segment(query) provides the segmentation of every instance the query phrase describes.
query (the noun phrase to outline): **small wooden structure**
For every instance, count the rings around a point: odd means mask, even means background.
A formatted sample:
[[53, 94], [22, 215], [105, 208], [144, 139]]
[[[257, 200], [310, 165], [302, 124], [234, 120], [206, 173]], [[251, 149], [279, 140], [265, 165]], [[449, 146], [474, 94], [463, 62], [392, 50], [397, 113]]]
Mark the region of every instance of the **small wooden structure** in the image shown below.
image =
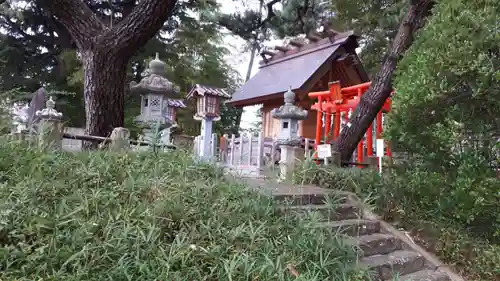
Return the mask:
[[211, 138], [212, 134], [212, 126], [214, 121], [220, 120], [220, 109], [221, 101], [230, 98], [230, 95], [223, 89], [196, 84], [187, 95], [185, 99], [196, 99], [196, 108], [197, 110], [193, 119], [201, 121], [201, 133], [200, 137], [201, 144], [197, 152], [200, 159], [211, 160], [214, 156], [212, 147], [214, 143]]
[[196, 113], [194, 117], [195, 120], [200, 120], [207, 117], [216, 119], [220, 117], [220, 113], [221, 101], [232, 97], [223, 89], [211, 86], [198, 84], [195, 84], [186, 96], [187, 100], [194, 98], [196, 99]]
[[[283, 93], [289, 89], [295, 92], [297, 96], [296, 104], [302, 108], [310, 110], [312, 101], [307, 97], [308, 92], [328, 90], [328, 82], [333, 81], [340, 81], [342, 88], [370, 81], [368, 76], [361, 64], [355, 50], [358, 46], [357, 37], [352, 31], [341, 33], [330, 30], [321, 34], [310, 34], [306, 40], [298, 39], [291, 40], [286, 47], [275, 47], [276, 51], [266, 51], [260, 54], [263, 58], [258, 73], [234, 93], [229, 103], [237, 107], [241, 107], [262, 104], [263, 132], [265, 138], [272, 138], [278, 135], [280, 127], [279, 120], [272, 118], [271, 111], [283, 104]], [[301, 121], [299, 127], [299, 135], [305, 138], [315, 138], [317, 117], [316, 112], [312, 111], [305, 120]]]

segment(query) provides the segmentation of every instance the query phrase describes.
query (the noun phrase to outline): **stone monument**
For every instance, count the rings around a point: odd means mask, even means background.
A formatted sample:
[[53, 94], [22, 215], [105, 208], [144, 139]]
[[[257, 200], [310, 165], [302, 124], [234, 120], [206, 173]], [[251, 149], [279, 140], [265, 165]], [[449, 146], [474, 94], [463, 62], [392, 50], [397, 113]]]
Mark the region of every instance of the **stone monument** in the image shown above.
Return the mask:
[[280, 167], [280, 180], [286, 179], [292, 172], [298, 161], [304, 159], [304, 149], [301, 148], [301, 140], [298, 134], [299, 128], [299, 121], [307, 119], [308, 110], [303, 110], [295, 105], [294, 106], [296, 95], [290, 88], [284, 95], [284, 100], [285, 104], [276, 109], [271, 112], [272, 117], [280, 120], [280, 132], [277, 142], [281, 150], [281, 154], [279, 163]]
[[46, 103], [46, 107], [43, 109], [35, 112], [35, 116], [39, 118], [38, 131], [38, 147], [45, 149], [62, 149], [62, 137], [63, 133], [62, 114], [55, 109], [55, 103], [51, 96]]
[[[162, 144], [166, 145], [170, 144], [170, 134], [172, 129], [177, 127], [176, 118], [176, 110], [179, 108], [187, 108], [182, 99], [174, 99], [180, 95], [180, 89], [165, 77], [165, 62], [159, 60], [159, 55], [157, 52], [156, 58], [149, 63], [149, 67], [147, 71], [148, 75], [139, 82], [141, 83], [130, 82], [131, 93], [141, 95], [141, 114], [134, 120], [144, 127], [144, 135], [146, 141], [150, 141], [157, 137], [161, 138]], [[158, 133], [162, 136], [155, 136], [153, 129], [158, 129]]]

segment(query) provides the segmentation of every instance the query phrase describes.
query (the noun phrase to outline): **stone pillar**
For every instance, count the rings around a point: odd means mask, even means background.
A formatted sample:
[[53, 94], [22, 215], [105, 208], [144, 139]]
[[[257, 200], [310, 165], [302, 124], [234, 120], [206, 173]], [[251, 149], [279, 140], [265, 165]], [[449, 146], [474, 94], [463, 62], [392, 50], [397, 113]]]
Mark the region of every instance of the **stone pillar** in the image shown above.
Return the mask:
[[295, 101], [295, 93], [289, 89], [284, 95], [284, 105], [272, 111], [272, 117], [280, 120], [280, 133], [278, 139], [278, 144], [281, 148], [280, 167], [280, 181], [281, 181], [289, 177], [293, 172], [300, 160], [303, 160], [305, 151], [301, 146], [301, 140], [298, 135], [299, 127], [298, 121], [306, 119], [308, 113], [307, 110], [303, 110], [294, 105]]
[[129, 139], [130, 135], [130, 131], [128, 129], [121, 127], [116, 127], [118, 128], [114, 128], [112, 132], [110, 137], [111, 141], [109, 145], [109, 150], [112, 151], [125, 151], [129, 149], [130, 147], [130, 143]]
[[365, 163], [368, 164], [368, 168], [369, 168], [375, 171], [378, 171], [378, 157], [374, 156], [370, 156], [365, 158]]
[[300, 146], [285, 144], [280, 145], [281, 152], [279, 164], [280, 170], [280, 181], [288, 179], [292, 176], [294, 171], [296, 167], [300, 162], [304, 160], [304, 150]]
[[40, 118], [38, 129], [38, 146], [43, 149], [61, 149], [62, 147], [63, 124], [62, 123], [62, 113], [55, 111], [55, 103], [51, 96], [46, 103], [46, 108], [35, 112], [36, 116]]
[[208, 117], [204, 117], [202, 120], [201, 131], [201, 142], [199, 152], [199, 156], [201, 160], [207, 161], [211, 160], [214, 155], [212, 155], [211, 143], [212, 133], [213, 118]]
[[329, 165], [336, 167], [341, 167], [342, 165], [341, 157], [340, 153], [334, 150], [334, 146], [332, 144], [332, 154], [330, 159], [328, 159]]

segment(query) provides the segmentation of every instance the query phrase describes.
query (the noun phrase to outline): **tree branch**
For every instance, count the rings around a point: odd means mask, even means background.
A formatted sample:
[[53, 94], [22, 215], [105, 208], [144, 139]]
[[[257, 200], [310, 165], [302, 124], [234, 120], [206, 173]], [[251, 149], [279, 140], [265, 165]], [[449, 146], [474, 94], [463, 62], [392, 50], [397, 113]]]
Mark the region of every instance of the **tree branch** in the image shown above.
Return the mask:
[[275, 15], [276, 17], [276, 15], [273, 10], [273, 6], [278, 3], [282, 1], [280, 0], [272, 0], [268, 3], [266, 3], [267, 13], [267, 15], [265, 19], [261, 21], [259, 25], [255, 28], [258, 29], [264, 27]]
[[105, 29], [108, 29], [100, 20], [96, 14], [81, 0], [36, 0], [37, 4], [48, 7], [50, 11], [61, 24], [67, 29], [71, 36], [75, 41], [79, 49], [87, 49], [92, 48], [93, 42], [96, 36]]
[[139, 47], [147, 43], [147, 41], [153, 37], [164, 24], [164, 23], [173, 13], [177, 0], [142, 0], [132, 11], [129, 15], [111, 30], [108, 33], [117, 41], [112, 45], [119, 48], [117, 50], [122, 56], [132, 57]]
[[370, 87], [362, 97], [352, 116], [351, 122], [351, 126], [342, 131], [336, 143], [336, 149], [340, 153], [343, 160], [349, 160], [357, 145], [373, 121], [392, 91], [392, 77], [398, 62], [412, 43], [414, 33], [424, 25], [426, 19], [429, 15], [434, 4], [433, 0], [412, 0], [407, 13], [400, 25], [396, 36], [380, 69], [376, 75]]

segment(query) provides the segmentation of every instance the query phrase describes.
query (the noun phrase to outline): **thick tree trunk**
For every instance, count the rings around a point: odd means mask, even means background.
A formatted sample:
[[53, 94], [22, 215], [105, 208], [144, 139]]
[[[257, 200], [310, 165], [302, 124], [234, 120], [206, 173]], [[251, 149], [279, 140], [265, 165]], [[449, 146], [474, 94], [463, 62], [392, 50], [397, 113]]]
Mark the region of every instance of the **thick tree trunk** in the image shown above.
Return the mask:
[[[124, 120], [124, 87], [126, 79], [126, 73], [127, 61], [118, 55], [107, 52], [97, 51], [86, 51], [81, 54], [85, 74], [84, 85], [85, 117], [86, 115], [86, 133], [90, 135], [101, 136], [108, 136], [114, 127], [122, 127]], [[91, 147], [87, 143], [85, 147]]]
[[430, 13], [433, 3], [431, 0], [411, 0], [407, 13], [400, 25], [399, 30], [385, 59], [379, 71], [374, 78], [371, 86], [362, 97], [358, 106], [353, 113], [350, 121], [352, 125], [341, 132], [335, 147], [340, 153], [343, 161], [348, 161], [352, 155], [358, 144], [382, 107], [386, 100], [390, 96], [392, 89], [392, 77], [398, 63], [401, 58], [412, 42], [414, 33], [424, 25], [426, 19]]
[[[134, 1], [128, 1], [124, 11], [126, 17], [117, 24], [111, 27], [101, 21], [97, 15], [81, 0], [47, 0], [43, 2], [49, 10], [66, 29], [75, 41], [81, 56], [85, 73], [84, 86], [84, 92], [86, 123], [86, 132], [91, 135], [102, 136], [108, 136], [114, 127], [123, 126], [124, 118], [124, 93], [126, 78], [127, 63], [137, 50], [144, 45], [155, 35], [172, 13], [178, 0], [140, 0], [136, 6]], [[89, 148], [89, 143], [84, 145]]]

